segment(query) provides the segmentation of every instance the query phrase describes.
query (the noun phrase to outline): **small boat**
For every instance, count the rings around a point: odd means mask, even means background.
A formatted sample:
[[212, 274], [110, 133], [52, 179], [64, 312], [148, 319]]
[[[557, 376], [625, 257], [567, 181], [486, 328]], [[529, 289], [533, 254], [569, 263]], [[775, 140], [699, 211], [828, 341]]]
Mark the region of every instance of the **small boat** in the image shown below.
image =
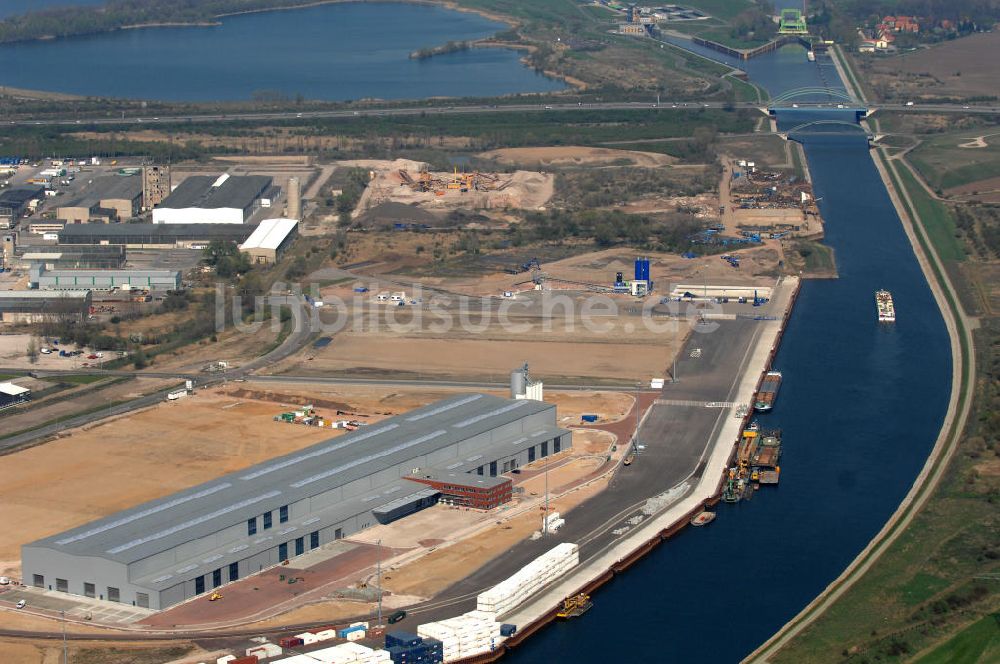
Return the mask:
[[878, 290], [875, 295], [875, 299], [877, 307], [878, 322], [886, 322], [890, 323], [895, 322], [895, 317], [894, 302], [891, 293], [886, 290]]
[[693, 526], [703, 526], [714, 521], [717, 515], [713, 512], [703, 511], [691, 519], [690, 523]]
[[815, 62], [816, 60], [815, 52], [813, 50], [809, 50], [808, 52], [807, 50], [807, 60], [810, 62]]
[[575, 618], [587, 612], [593, 605], [588, 594], [581, 593], [565, 599], [561, 608], [557, 614], [557, 618], [564, 620]]

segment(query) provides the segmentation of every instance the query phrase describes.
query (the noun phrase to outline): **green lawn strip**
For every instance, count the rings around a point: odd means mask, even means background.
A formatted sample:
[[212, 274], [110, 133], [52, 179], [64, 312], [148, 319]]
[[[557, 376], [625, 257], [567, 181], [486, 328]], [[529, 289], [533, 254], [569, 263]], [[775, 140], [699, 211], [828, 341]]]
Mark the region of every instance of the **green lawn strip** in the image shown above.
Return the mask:
[[995, 651], [1000, 650], [1000, 614], [992, 614], [983, 618], [964, 629], [930, 653], [916, 660], [915, 664], [973, 664], [997, 660], [984, 658], [984, 654], [989, 650]]
[[908, 169], [904, 166], [901, 170], [901, 177], [908, 193], [917, 209], [921, 225], [925, 230], [940, 259], [945, 262], [951, 261], [960, 262], [966, 260], [966, 255], [960, 240], [956, 235], [956, 226], [948, 208], [941, 202], [931, 198]]

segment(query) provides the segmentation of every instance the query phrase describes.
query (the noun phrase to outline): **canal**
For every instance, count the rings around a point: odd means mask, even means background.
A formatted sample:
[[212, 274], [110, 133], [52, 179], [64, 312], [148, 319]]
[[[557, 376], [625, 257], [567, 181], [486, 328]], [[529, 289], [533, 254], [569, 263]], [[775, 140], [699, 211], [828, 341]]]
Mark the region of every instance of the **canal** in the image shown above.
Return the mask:
[[[835, 250], [840, 279], [804, 282], [774, 365], [785, 376], [775, 411], [759, 419], [762, 427], [783, 429], [782, 480], [778, 489], [758, 492], [751, 502], [718, 506], [719, 517], [709, 528], [687, 529], [596, 593], [594, 608], [579, 620], [548, 627], [509, 657], [511, 662], [578, 661], [683, 662], [738, 662], [781, 627], [838, 576], [886, 522], [909, 489], [932, 448], [946, 412], [951, 382], [950, 344], [945, 325], [900, 222], [868, 152], [868, 142], [850, 113], [832, 106], [821, 111], [790, 109], [778, 113], [779, 126], [803, 145], [826, 228], [825, 242]], [[843, 87], [827, 55], [810, 64], [801, 46], [788, 46], [742, 65], [774, 97], [795, 88], [824, 88], [802, 99], [835, 102]], [[898, 323], [881, 327], [875, 320], [874, 292], [881, 287], [893, 291]], [[847, 124], [807, 124], [833, 120]]]

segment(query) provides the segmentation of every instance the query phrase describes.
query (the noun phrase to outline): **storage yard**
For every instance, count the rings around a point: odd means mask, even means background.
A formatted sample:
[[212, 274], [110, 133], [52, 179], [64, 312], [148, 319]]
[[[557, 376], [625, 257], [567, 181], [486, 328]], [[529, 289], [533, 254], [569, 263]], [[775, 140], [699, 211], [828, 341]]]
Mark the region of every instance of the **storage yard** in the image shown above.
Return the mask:
[[394, 161], [363, 160], [344, 164], [370, 169], [370, 181], [352, 215], [356, 219], [366, 211], [386, 202], [393, 202], [416, 206], [433, 211], [459, 208], [472, 209], [537, 209], [545, 205], [554, 193], [554, 176], [525, 170], [511, 173], [475, 172], [430, 172], [426, 163], [400, 159]]

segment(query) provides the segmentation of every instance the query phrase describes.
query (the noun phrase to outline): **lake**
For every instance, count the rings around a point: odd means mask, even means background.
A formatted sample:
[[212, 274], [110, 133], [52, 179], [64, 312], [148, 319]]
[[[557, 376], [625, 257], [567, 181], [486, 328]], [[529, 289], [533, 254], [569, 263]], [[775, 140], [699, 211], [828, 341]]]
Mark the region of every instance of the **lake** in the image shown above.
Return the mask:
[[291, 97], [341, 101], [365, 98], [404, 99], [444, 96], [487, 96], [554, 91], [566, 86], [520, 64], [520, 53], [506, 49], [475, 49], [414, 61], [407, 56], [415, 50], [455, 41], [479, 39], [506, 29], [506, 25], [474, 14], [437, 7], [399, 3], [348, 3], [229, 17], [216, 27], [149, 28], [50, 41], [37, 41], [0, 46], [0, 85], [84, 95], [179, 101], [249, 100], [256, 92], [273, 91]]

